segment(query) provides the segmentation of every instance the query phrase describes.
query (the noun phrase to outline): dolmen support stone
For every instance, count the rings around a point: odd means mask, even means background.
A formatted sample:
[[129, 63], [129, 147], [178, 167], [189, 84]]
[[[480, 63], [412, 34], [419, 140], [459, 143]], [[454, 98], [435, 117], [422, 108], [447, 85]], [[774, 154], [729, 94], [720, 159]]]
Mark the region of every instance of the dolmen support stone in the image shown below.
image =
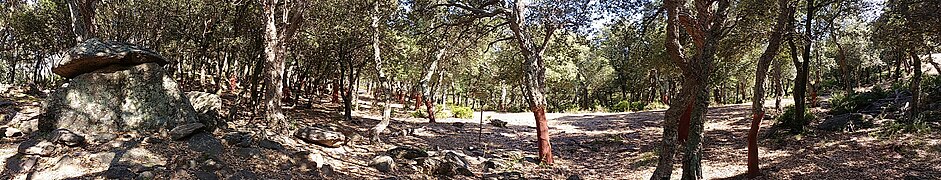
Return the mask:
[[55, 73], [70, 79], [68, 83], [62, 85], [48, 98], [45, 104], [46, 115], [40, 120], [40, 130], [66, 129], [83, 136], [92, 138], [93, 142], [96, 134], [107, 134], [121, 132], [133, 132], [148, 135], [155, 132], [165, 136], [168, 131], [178, 125], [197, 122], [197, 114], [189, 101], [172, 78], [167, 73], [161, 65], [167, 62], [164, 58], [149, 50], [131, 44], [90, 39], [71, 49], [64, 63], [54, 68]]

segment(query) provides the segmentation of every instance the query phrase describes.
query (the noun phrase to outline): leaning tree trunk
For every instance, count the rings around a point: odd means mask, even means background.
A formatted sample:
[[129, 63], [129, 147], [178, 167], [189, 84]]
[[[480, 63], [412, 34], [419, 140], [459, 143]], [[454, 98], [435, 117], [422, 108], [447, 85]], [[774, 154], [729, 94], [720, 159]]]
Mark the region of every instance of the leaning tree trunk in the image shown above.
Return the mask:
[[778, 0], [778, 6], [780, 10], [776, 24], [769, 38], [768, 45], [760, 57], [758, 62], [755, 81], [752, 103], [752, 107], [753, 117], [747, 139], [748, 149], [748, 158], [747, 160], [748, 168], [747, 172], [749, 177], [755, 177], [760, 174], [758, 151], [757, 138], [760, 127], [760, 122], [764, 117], [765, 113], [763, 107], [765, 96], [764, 83], [767, 75], [768, 69], [774, 58], [777, 54], [783, 38], [783, 34], [787, 27], [791, 18], [792, 10], [788, 4], [789, 0]]
[[377, 73], [380, 86], [383, 92], [383, 113], [382, 120], [373, 128], [372, 141], [375, 142], [381, 142], [380, 135], [388, 126], [391, 120], [391, 113], [392, 109], [391, 102], [390, 80], [382, 69], [382, 60], [381, 58], [379, 36], [380, 35], [379, 24], [380, 19], [379, 14], [379, 3], [377, 0], [374, 7], [374, 14], [372, 18], [372, 26], [374, 33], [372, 37], [373, 45], [373, 58], [375, 65], [375, 69]]
[[[430, 123], [435, 123], [435, 117], [434, 98], [432, 88], [429, 87], [429, 83], [437, 69], [437, 65], [443, 56], [446, 50], [445, 48], [440, 48], [436, 54], [435, 58], [430, 64], [422, 78], [419, 82], [419, 90], [421, 94], [418, 101], [422, 101], [423, 98], [427, 109], [427, 115]], [[418, 110], [419, 106], [416, 106], [416, 110]]]

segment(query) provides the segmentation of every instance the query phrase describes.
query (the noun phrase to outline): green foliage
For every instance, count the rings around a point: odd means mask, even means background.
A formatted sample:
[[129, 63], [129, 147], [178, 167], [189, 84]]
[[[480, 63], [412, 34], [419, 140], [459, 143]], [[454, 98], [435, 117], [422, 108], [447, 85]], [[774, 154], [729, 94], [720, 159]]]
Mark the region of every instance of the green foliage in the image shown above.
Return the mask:
[[941, 76], [937, 75], [930, 75], [923, 78], [922, 84], [921, 91], [925, 93], [924, 103], [925, 102], [929, 104], [932, 103], [941, 103]]
[[[427, 108], [421, 108], [417, 110], [412, 112], [411, 115], [412, 117], [419, 118], [426, 118], [428, 117]], [[435, 117], [438, 118], [447, 118], [451, 115], [446, 112], [444, 112], [442, 107], [440, 106], [435, 106]]]
[[665, 109], [669, 108], [669, 106], [660, 102], [654, 101], [656, 102], [649, 103], [645, 108], [645, 110], [654, 110]]
[[784, 128], [792, 130], [792, 132], [799, 132], [803, 130], [803, 125], [812, 120], [816, 118], [810, 111], [806, 109], [804, 110], [805, 114], [801, 116], [796, 115], [796, 109], [793, 105], [785, 107], [784, 113], [780, 116], [777, 119], [778, 124]]
[[454, 105], [452, 105], [448, 107], [450, 108], [453, 115], [453, 117], [457, 118], [466, 119], [472, 118], [473, 116], [474, 111], [469, 107]]
[[888, 93], [877, 86], [868, 92], [858, 93], [834, 93], [831, 99], [832, 109], [829, 114], [842, 114], [856, 112], [866, 107], [876, 100], [881, 99], [886, 97]]
[[916, 134], [922, 134], [927, 133], [931, 131], [931, 127], [929, 126], [927, 122], [905, 123], [904, 122], [892, 121], [885, 125], [882, 131], [876, 132], [872, 135], [879, 137], [893, 137], [898, 135], [911, 133]]

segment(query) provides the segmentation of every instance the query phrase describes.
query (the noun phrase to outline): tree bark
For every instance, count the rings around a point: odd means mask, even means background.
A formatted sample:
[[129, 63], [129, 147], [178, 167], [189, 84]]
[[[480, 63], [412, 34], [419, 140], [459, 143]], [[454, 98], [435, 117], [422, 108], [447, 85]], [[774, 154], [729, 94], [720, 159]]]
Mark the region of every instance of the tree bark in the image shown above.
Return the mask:
[[[713, 9], [713, 2], [699, 1], [695, 2], [698, 17], [703, 16], [710, 18], [696, 17], [691, 17], [692, 13], [687, 9], [685, 0], [669, 0], [664, 2], [664, 7], [667, 11], [667, 29], [665, 45], [668, 54], [675, 66], [679, 67], [684, 77], [684, 83], [679, 97], [687, 100], [678, 100], [668, 109], [664, 123], [664, 137], [658, 166], [650, 179], [669, 179], [672, 169], [673, 147], [677, 144], [672, 140], [677, 139], [681, 142], [685, 142], [685, 155], [683, 159], [683, 172], [682, 179], [697, 180], [702, 178], [702, 150], [703, 128], [705, 116], [708, 112], [710, 79], [713, 69], [718, 43], [722, 38], [722, 33], [728, 7], [730, 3], [726, 0], [718, 1], [718, 7]], [[679, 27], [684, 29], [690, 37], [697, 48], [692, 58], [687, 58], [679, 39]], [[674, 124], [678, 124], [679, 128], [673, 131]]]
[[69, 0], [69, 7], [72, 23], [73, 32], [76, 37], [76, 43], [80, 43], [86, 39], [95, 38], [97, 35], [97, 28], [94, 23], [96, 7], [97, 0]]
[[372, 26], [374, 33], [372, 37], [373, 49], [373, 58], [375, 65], [375, 69], [377, 73], [380, 86], [384, 94], [383, 99], [384, 100], [383, 107], [382, 120], [373, 129], [372, 141], [375, 143], [381, 142], [380, 135], [387, 127], [390, 124], [392, 108], [391, 103], [391, 99], [390, 82], [382, 67], [382, 63], [380, 44], [380, 32], [379, 27], [380, 17], [379, 12], [380, 1], [376, 0], [374, 7], [374, 13], [372, 17]]
[[[443, 57], [446, 51], [446, 48], [442, 48], [437, 51], [435, 58], [429, 65], [425, 73], [422, 78], [419, 82], [419, 90], [421, 94], [421, 98], [425, 101], [426, 109], [427, 114], [428, 112], [428, 119], [430, 123], [435, 123], [435, 111], [434, 104], [433, 88], [429, 87], [430, 81], [432, 80], [433, 74], [437, 71], [437, 67], [439, 62]], [[415, 107], [418, 109], [418, 106]]]
[[748, 149], [748, 158], [747, 160], [748, 168], [747, 175], [752, 178], [760, 175], [757, 138], [760, 127], [760, 122], [763, 118], [765, 114], [763, 107], [765, 97], [764, 82], [767, 75], [768, 69], [777, 54], [783, 38], [783, 34], [786, 29], [791, 19], [792, 9], [788, 4], [789, 0], [778, 0], [778, 6], [780, 10], [778, 15], [776, 24], [769, 38], [768, 45], [765, 50], [759, 58], [756, 73], [755, 84], [753, 89], [752, 110], [753, 117], [747, 139]]
[[264, 34], [265, 44], [266, 72], [267, 78], [265, 78], [266, 88], [265, 92], [266, 110], [266, 118], [269, 123], [275, 123], [278, 125], [285, 125], [280, 123], [285, 119], [281, 109], [282, 85], [282, 76], [284, 69], [284, 62], [281, 51], [281, 41], [276, 23], [275, 13], [277, 13], [276, 8], [278, 4], [278, 0], [264, 0], [265, 24], [265, 36]]
[[910, 52], [910, 54], [914, 71], [913, 77], [911, 79], [911, 83], [910, 88], [912, 95], [910, 114], [908, 123], [917, 123], [920, 115], [921, 109], [920, 103], [921, 97], [920, 86], [923, 72], [921, 66], [921, 58], [918, 57], [917, 52], [914, 47]]

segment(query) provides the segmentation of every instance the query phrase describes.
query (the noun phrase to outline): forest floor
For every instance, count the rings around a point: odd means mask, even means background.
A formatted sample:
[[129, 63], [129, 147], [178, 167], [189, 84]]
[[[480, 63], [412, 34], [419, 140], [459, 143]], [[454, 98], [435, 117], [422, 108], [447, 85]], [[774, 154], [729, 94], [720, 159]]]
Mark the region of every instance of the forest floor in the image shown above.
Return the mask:
[[[380, 120], [378, 110], [370, 109], [371, 102], [361, 101], [362, 111], [356, 112], [354, 121], [344, 121], [340, 113], [340, 105], [323, 98], [311, 108], [288, 108], [285, 113], [299, 126], [319, 124], [332, 124], [347, 128], [355, 134], [349, 144], [339, 148], [327, 148], [302, 142], [289, 135], [268, 133], [268, 138], [282, 144], [285, 149], [279, 151], [267, 149], [226, 146], [223, 155], [222, 162], [235, 173], [249, 170], [260, 177], [279, 179], [305, 179], [313, 177], [332, 179], [430, 179], [406, 168], [387, 173], [378, 171], [368, 165], [371, 159], [390, 149], [401, 146], [412, 146], [430, 151], [449, 150], [461, 151], [475, 158], [469, 162], [475, 177], [456, 177], [460, 179], [504, 179], [517, 175], [530, 179], [648, 179], [656, 165], [657, 157], [656, 150], [661, 140], [663, 110], [620, 113], [548, 113], [555, 164], [551, 166], [538, 165], [536, 160], [535, 125], [532, 113], [507, 113], [483, 112], [482, 124], [480, 112], [476, 112], [473, 119], [440, 118], [438, 123], [427, 123], [425, 119], [413, 118], [405, 111], [399, 110], [383, 137], [381, 144], [368, 143], [369, 130]], [[767, 133], [775, 120], [762, 120], [761, 127], [760, 154], [762, 175], [757, 179], [941, 179], [941, 135], [936, 130], [922, 134], [880, 135], [885, 121], [877, 122], [875, 128], [863, 129], [852, 132], [830, 132], [814, 129], [801, 135], [768, 137]], [[746, 136], [750, 123], [748, 103], [710, 107], [705, 128], [703, 175], [708, 179], [743, 179], [746, 168]], [[294, 164], [297, 153], [321, 154], [332, 169], [314, 176], [292, 171], [298, 165], [283, 167], [289, 162]], [[267, 128], [241, 114], [239, 119], [229, 122], [229, 131], [260, 132]], [[0, 157], [12, 157], [19, 141], [3, 141]], [[502, 161], [506, 166], [494, 169], [486, 169], [481, 161]], [[18, 111], [36, 111], [39, 103], [19, 102], [26, 105]], [[507, 127], [498, 127], [487, 124], [492, 118], [508, 122]], [[675, 164], [673, 178], [678, 179], [681, 173], [680, 164]], [[823, 109], [813, 109], [820, 119], [826, 114]], [[254, 153], [262, 155], [247, 158], [239, 154]], [[38, 99], [20, 99], [16, 101], [38, 101]], [[215, 132], [216, 137], [230, 132]], [[230, 179], [225, 172], [216, 172]], [[816, 127], [817, 120], [811, 127]]]
[[[376, 154], [395, 147], [404, 145], [433, 150], [464, 150], [483, 149], [486, 157], [500, 158], [511, 164], [505, 169], [486, 170], [480, 167], [470, 168], [480, 177], [499, 177], [507, 172], [519, 172], [525, 177], [532, 179], [564, 179], [576, 176], [582, 179], [648, 179], [656, 166], [657, 156], [655, 151], [660, 143], [662, 128], [660, 124], [664, 110], [620, 113], [548, 113], [555, 164], [550, 167], [538, 165], [536, 160], [535, 124], [532, 113], [507, 113], [483, 112], [483, 121], [480, 112], [475, 112], [473, 119], [446, 118], [432, 125], [425, 119], [409, 117], [406, 113], [397, 113], [388, 132], [384, 136], [384, 145], [362, 145], [369, 152], [351, 159], [351, 166], [343, 170], [355, 177], [377, 178], [401, 176], [406, 174], [381, 173], [371, 168], [353, 164], [365, 164]], [[853, 132], [828, 132], [812, 128], [809, 132], [794, 136], [770, 137], [766, 135], [775, 120], [762, 120], [761, 127], [760, 154], [762, 174], [758, 179], [936, 179], [941, 177], [941, 145], [937, 131], [925, 134], [906, 134], [890, 136], [879, 135], [885, 121], [877, 122], [876, 128], [858, 130]], [[703, 172], [706, 179], [743, 179], [746, 171], [746, 137], [750, 121], [750, 104], [735, 104], [710, 107], [705, 128]], [[380, 119], [378, 111], [369, 109], [369, 104], [363, 101], [364, 112], [358, 122], [351, 125], [361, 131], [367, 131]], [[491, 118], [508, 122], [506, 129], [487, 124]], [[676, 164], [672, 178], [678, 178], [681, 173], [681, 164]], [[826, 116], [825, 109], [813, 109], [818, 116]], [[328, 105], [326, 113], [340, 107]], [[774, 105], [769, 101], [765, 105], [770, 107]], [[295, 112], [300, 118], [304, 112]], [[816, 127], [818, 120], [810, 127]], [[681, 162], [678, 155], [676, 162]]]

